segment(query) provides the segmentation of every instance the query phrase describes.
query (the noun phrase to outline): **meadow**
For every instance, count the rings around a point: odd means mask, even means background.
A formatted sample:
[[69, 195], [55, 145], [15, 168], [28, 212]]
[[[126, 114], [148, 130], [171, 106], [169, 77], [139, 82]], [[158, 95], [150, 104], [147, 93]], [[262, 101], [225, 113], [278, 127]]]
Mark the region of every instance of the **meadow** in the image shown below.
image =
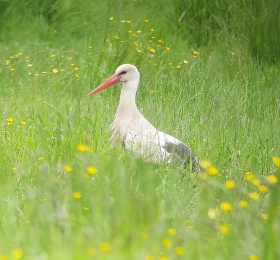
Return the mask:
[[[191, 1], [93, 1], [51, 0], [45, 1], [0, 1], [0, 159], [0, 260], [19, 259], [130, 259], [140, 260], [213, 259], [280, 259], [280, 110], [280, 35], [280, 4], [273, 0], [251, 1]], [[136, 65], [141, 75], [137, 99], [138, 108], [157, 128], [176, 137], [189, 146], [197, 155], [207, 172], [193, 174], [173, 165], [148, 163], [111, 144], [109, 126], [113, 119], [118, 105], [121, 83], [89, 98], [87, 94], [111, 75], [122, 62]]]

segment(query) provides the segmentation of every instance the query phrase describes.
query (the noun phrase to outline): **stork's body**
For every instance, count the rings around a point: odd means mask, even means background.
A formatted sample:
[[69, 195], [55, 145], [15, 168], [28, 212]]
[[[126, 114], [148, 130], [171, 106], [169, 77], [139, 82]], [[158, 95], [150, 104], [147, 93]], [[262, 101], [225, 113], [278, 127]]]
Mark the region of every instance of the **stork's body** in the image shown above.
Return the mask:
[[116, 68], [116, 73], [87, 95], [92, 95], [110, 86], [119, 82], [123, 82], [123, 87], [121, 92], [119, 105], [113, 122], [110, 127], [113, 131], [112, 141], [116, 142], [120, 140], [124, 147], [134, 152], [137, 156], [141, 156], [148, 160], [158, 163], [162, 161], [165, 161], [169, 163], [175, 159], [180, 159], [182, 163], [191, 164], [193, 172], [196, 168], [200, 167], [195, 154], [185, 145], [177, 139], [158, 130], [141, 114], [136, 105], [136, 94], [140, 78], [140, 74], [135, 66], [128, 64], [124, 64]]

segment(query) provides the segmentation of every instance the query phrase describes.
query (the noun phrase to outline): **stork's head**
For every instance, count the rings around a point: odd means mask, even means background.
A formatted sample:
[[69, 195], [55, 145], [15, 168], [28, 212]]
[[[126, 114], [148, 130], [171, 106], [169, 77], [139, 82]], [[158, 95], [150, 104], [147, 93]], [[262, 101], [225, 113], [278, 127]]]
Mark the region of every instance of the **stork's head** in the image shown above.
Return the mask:
[[128, 64], [123, 64], [116, 69], [115, 74], [116, 75], [119, 77], [120, 81], [120, 82], [124, 82], [132, 80], [139, 79], [139, 73], [137, 69], [134, 65]]
[[119, 82], [137, 81], [137, 86], [140, 78], [140, 75], [137, 69], [134, 65], [128, 64], [123, 64], [118, 67], [113, 75], [102, 83], [102, 84], [97, 87], [88, 94], [88, 96], [92, 95]]

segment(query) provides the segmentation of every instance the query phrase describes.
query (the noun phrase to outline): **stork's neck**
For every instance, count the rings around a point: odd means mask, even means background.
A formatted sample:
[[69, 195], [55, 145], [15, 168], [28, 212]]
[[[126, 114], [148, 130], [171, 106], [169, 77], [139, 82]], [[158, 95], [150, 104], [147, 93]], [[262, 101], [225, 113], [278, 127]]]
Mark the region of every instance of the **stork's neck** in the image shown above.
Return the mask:
[[127, 116], [136, 114], [140, 113], [136, 105], [136, 94], [139, 82], [139, 79], [134, 79], [123, 83], [122, 91], [121, 92], [119, 105], [117, 111], [117, 115], [115, 116]]

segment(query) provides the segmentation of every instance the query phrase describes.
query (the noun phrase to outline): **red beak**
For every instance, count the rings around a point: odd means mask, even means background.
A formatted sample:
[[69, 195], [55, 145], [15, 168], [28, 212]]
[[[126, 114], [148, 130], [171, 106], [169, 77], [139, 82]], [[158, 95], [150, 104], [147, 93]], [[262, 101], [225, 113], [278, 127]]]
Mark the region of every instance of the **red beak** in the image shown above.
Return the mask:
[[88, 96], [90, 96], [107, 88], [121, 81], [120, 80], [120, 79], [118, 75], [115, 74], [113, 75], [102, 83], [102, 84], [97, 87], [88, 94]]

